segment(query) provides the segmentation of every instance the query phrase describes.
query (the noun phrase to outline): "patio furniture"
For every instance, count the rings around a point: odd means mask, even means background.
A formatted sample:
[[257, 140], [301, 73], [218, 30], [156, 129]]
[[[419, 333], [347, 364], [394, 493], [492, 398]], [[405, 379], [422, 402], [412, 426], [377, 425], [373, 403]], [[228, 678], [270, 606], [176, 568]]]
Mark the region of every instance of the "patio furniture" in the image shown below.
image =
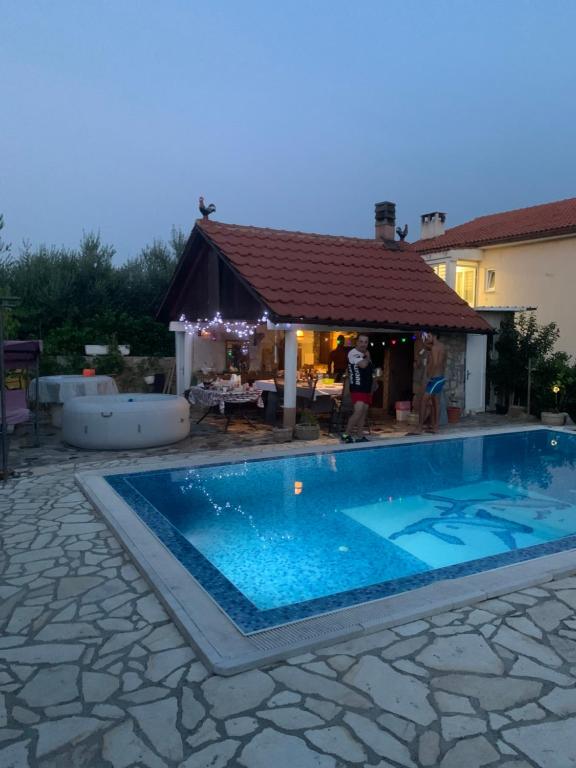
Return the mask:
[[[40, 354], [42, 350], [42, 342], [37, 340], [23, 341], [10, 340], [4, 341], [2, 337], [3, 329], [2, 306], [0, 303], [0, 434], [1, 438], [0, 445], [2, 459], [0, 471], [0, 477], [4, 482], [9, 478], [8, 459], [9, 448], [8, 433], [13, 430], [14, 425], [29, 421], [31, 416], [26, 399], [25, 389], [7, 389], [5, 385], [5, 371], [10, 370], [25, 371], [26, 377], [29, 370], [34, 370], [37, 377]], [[31, 398], [35, 403], [33, 424], [35, 444], [38, 445], [38, 394], [37, 387], [32, 387], [31, 392]]]
[[79, 448], [113, 450], [156, 447], [177, 442], [187, 437], [189, 433], [189, 407], [185, 398], [173, 395], [136, 393], [79, 397], [71, 398], [64, 404], [62, 414], [62, 436], [64, 441]]
[[282, 416], [282, 412], [284, 405], [284, 379], [274, 375], [273, 380], [274, 390], [267, 393], [266, 400], [266, 411], [265, 418], [268, 423], [276, 423], [279, 416]]
[[56, 427], [62, 427], [62, 406], [73, 398], [93, 396], [106, 396], [118, 394], [118, 388], [115, 381], [112, 377], [103, 375], [90, 376], [74, 375], [56, 375], [52, 376], [43, 376], [32, 381], [29, 388], [29, 394], [36, 386], [36, 380], [38, 384], [38, 401], [50, 405], [52, 424]]
[[297, 387], [297, 393], [296, 404], [297, 410], [307, 409], [312, 410], [315, 402], [315, 396], [318, 379], [317, 378], [313, 378], [307, 387]]
[[349, 418], [353, 411], [353, 407], [348, 383], [348, 379], [345, 379], [343, 386], [341, 395], [331, 399], [331, 409], [328, 429], [330, 433], [341, 432], [343, 431]]
[[[28, 407], [25, 390], [21, 389], [5, 389], [6, 407], [6, 423], [8, 427], [18, 424], [28, 422], [30, 418], [31, 413]], [[3, 423], [0, 415], [0, 424]]]
[[[343, 383], [324, 384], [320, 379], [316, 382], [312, 398], [310, 400], [310, 387], [302, 384], [297, 386], [297, 402], [298, 408], [306, 407], [317, 413], [330, 413], [331, 407], [331, 398], [342, 394]], [[267, 395], [265, 417], [266, 423], [275, 423], [278, 409], [278, 402], [283, 403], [284, 395], [284, 384], [283, 379], [268, 379], [256, 380], [253, 385]], [[299, 397], [305, 398], [308, 394], [308, 405], [302, 407], [298, 402]]]
[[263, 407], [261, 390], [256, 388], [245, 390], [241, 388], [234, 390], [212, 387], [208, 388], [197, 386], [193, 386], [184, 393], [191, 405], [199, 405], [205, 407], [205, 412], [195, 423], [200, 424], [209, 414], [215, 410], [227, 418], [224, 431], [227, 431], [233, 415], [241, 415], [250, 423], [247, 417], [247, 408]]

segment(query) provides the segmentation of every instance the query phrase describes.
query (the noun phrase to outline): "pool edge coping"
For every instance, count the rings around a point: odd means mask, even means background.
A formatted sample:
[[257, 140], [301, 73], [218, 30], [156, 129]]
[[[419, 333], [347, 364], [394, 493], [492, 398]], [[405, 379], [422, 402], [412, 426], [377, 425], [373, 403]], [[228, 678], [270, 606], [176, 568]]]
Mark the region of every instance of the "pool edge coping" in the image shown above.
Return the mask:
[[[115, 533], [172, 618], [213, 672], [226, 676], [269, 664], [324, 646], [337, 644], [379, 631], [546, 582], [576, 571], [573, 549], [458, 578], [440, 581], [413, 590], [335, 610], [247, 635], [242, 633], [214, 600], [107, 482], [105, 475], [170, 469], [300, 455], [310, 455], [341, 450], [362, 450], [381, 446], [438, 441], [468, 437], [541, 430], [575, 433], [565, 428], [551, 429], [538, 424], [452, 432], [447, 435], [383, 438], [360, 445], [340, 445], [304, 446], [298, 445], [258, 446], [208, 452], [203, 455], [176, 459], [172, 455], [162, 460], [141, 457], [121, 467], [80, 471], [75, 474], [76, 482]], [[504, 568], [509, 578], [501, 579]], [[202, 615], [202, 622], [196, 621], [195, 615]]]

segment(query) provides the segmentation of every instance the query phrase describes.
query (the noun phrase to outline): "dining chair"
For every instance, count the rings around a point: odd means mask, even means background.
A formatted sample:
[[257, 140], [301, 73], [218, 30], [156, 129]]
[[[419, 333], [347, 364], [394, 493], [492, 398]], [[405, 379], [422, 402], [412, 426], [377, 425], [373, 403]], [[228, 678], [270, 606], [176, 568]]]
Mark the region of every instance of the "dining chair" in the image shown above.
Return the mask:
[[332, 397], [332, 407], [330, 415], [329, 428], [329, 433], [341, 432], [343, 431], [349, 418], [353, 411], [353, 407], [350, 395], [349, 381], [347, 377], [344, 378], [342, 395]]
[[275, 393], [269, 392], [268, 395], [269, 401], [271, 397], [275, 399], [274, 407], [274, 411], [276, 418], [282, 414], [284, 406], [284, 379], [275, 374], [273, 376], [275, 388]]
[[318, 378], [314, 377], [311, 384], [306, 387], [298, 387], [297, 392], [296, 405], [297, 411], [306, 409], [309, 410], [314, 410], [314, 406], [316, 389]]

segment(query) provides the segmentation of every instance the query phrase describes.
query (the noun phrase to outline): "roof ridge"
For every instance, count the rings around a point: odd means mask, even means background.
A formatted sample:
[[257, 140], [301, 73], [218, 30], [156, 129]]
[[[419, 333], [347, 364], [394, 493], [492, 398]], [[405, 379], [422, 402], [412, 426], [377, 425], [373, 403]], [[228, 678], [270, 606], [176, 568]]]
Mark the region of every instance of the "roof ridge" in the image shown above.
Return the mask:
[[576, 230], [576, 196], [541, 204], [483, 215], [446, 229], [444, 233], [428, 238], [420, 239], [410, 244], [411, 250], [421, 253], [464, 247], [480, 247], [484, 245], [502, 243], [518, 240], [537, 239], [554, 235], [574, 234]]
[[479, 216], [457, 225], [453, 227], [447, 228], [446, 233], [454, 229], [487, 219], [496, 216], [503, 216], [515, 213], [524, 212], [539, 208], [544, 208], [558, 205], [570, 202], [576, 203], [576, 197], [571, 197], [545, 203], [541, 203], [533, 205], [516, 208], [504, 211], [490, 213]]
[[[266, 227], [259, 227], [252, 225], [231, 224], [224, 222], [209, 220], [207, 222], [201, 219], [196, 219], [196, 225], [209, 232], [212, 225], [223, 227], [232, 228], [236, 230], [246, 230], [254, 234], [255, 232], [269, 233], [283, 235], [300, 236], [333, 240], [342, 240], [356, 242], [360, 242], [366, 244], [381, 246], [386, 250], [396, 250], [396, 248], [388, 248], [384, 242], [373, 238], [363, 238], [344, 235], [333, 235], [314, 232], [306, 232], [299, 230], [289, 230]], [[392, 241], [398, 246], [400, 241]]]

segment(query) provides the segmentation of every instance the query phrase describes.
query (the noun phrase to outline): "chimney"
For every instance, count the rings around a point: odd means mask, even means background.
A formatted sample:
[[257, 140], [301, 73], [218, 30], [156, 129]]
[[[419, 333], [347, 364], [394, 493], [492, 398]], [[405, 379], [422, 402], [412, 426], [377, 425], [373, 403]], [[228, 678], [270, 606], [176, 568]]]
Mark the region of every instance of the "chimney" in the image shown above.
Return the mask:
[[446, 214], [438, 211], [421, 215], [421, 239], [427, 239], [436, 237], [445, 234], [445, 228]]
[[375, 204], [375, 235], [376, 239], [386, 241], [394, 241], [395, 237], [395, 221], [396, 217], [395, 210], [395, 203], [386, 201]]

